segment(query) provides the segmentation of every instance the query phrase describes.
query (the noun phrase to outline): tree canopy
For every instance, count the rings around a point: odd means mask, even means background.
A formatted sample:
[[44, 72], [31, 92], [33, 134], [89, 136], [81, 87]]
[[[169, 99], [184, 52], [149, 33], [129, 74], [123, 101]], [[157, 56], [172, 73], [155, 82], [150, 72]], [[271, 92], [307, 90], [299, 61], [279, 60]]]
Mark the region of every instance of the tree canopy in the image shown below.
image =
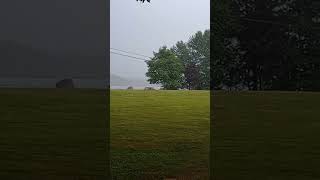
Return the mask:
[[214, 89], [229, 88], [244, 88], [252, 90], [320, 90], [320, 84], [319, 80], [320, 70], [320, 57], [319, 48], [320, 42], [319, 37], [320, 7], [315, 0], [307, 0], [301, 1], [295, 0], [289, 1], [281, 0], [277, 1], [239, 0], [224, 0], [220, 1], [214, 0], [211, 7], [214, 9], [212, 21], [213, 45], [211, 61], [212, 65], [211, 74], [211, 78]]
[[[210, 70], [210, 32], [211, 31], [207, 30], [203, 32], [200, 31], [195, 34], [191, 36], [188, 42], [178, 41], [174, 46], [169, 49], [165, 47], [160, 48], [158, 53], [154, 53], [154, 57], [151, 61], [147, 62], [149, 67], [147, 75], [149, 78], [149, 82], [153, 84], [161, 84], [166, 89], [172, 89], [173, 87], [167, 85], [170, 84], [174, 84], [174, 90], [175, 89], [209, 89], [210, 85], [210, 76], [209, 78]], [[171, 77], [167, 75], [171, 73]], [[170, 77], [174, 79], [170, 79]], [[171, 82], [174, 81], [175, 83]]]
[[155, 53], [154, 54], [154, 58], [147, 62], [148, 67], [148, 71], [145, 76], [150, 77], [148, 81], [152, 84], [161, 84], [165, 89], [174, 90], [178, 89], [182, 86], [183, 80], [183, 66], [181, 62], [173, 52], [165, 46], [164, 46], [159, 49], [159, 52]]
[[[181, 63], [183, 68], [182, 73], [184, 78], [179, 88], [196, 89], [206, 89], [211, 85], [210, 89], [224, 89], [273, 90], [301, 90], [320, 91], [320, 3], [315, 0], [285, 0], [271, 1], [249, 0], [211, 0], [211, 31], [199, 32], [192, 36], [188, 42], [179, 41], [175, 46], [170, 49]], [[210, 35], [212, 38], [211, 55], [210, 54]]]

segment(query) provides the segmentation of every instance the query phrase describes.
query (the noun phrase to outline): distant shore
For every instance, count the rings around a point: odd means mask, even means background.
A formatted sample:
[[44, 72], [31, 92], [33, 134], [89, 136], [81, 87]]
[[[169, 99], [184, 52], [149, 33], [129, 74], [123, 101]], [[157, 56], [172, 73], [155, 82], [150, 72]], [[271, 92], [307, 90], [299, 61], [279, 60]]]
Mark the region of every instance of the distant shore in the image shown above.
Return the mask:
[[151, 85], [149, 86], [112, 86], [111, 84], [111, 89], [116, 89], [114, 90], [119, 89], [119, 90], [124, 89], [128, 89], [128, 87], [133, 87], [133, 89], [144, 89], [146, 87], [151, 87], [155, 89], [159, 89], [162, 87], [158, 86]]
[[[0, 88], [54, 88], [56, 87], [56, 83], [65, 78], [0, 78]], [[105, 79], [100, 79], [80, 78], [75, 78], [71, 80], [73, 80], [76, 88], [105, 88], [107, 87], [107, 83]]]

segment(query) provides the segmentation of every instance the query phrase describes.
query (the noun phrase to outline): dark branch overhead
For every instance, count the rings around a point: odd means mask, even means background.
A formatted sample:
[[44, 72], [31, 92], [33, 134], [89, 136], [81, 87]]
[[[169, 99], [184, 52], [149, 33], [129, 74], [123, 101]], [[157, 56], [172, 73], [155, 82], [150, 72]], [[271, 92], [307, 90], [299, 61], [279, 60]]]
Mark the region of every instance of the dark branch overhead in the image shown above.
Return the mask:
[[144, 3], [145, 1], [150, 2], [150, 0], [137, 0], [135, 1], [139, 1]]

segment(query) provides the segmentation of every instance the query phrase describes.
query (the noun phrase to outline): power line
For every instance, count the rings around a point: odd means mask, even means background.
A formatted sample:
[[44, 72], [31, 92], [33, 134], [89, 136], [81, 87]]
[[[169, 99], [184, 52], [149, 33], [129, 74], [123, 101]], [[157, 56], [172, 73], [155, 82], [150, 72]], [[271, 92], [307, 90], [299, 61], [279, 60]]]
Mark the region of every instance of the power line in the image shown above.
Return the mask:
[[152, 57], [140, 54], [133, 52], [123, 50], [114, 48], [109, 48], [112, 50], [114, 50], [126, 53], [140, 56], [145, 57], [152, 59]]
[[270, 24], [277, 25], [288, 26], [288, 24], [285, 24], [271, 21], [259, 19], [254, 19], [248, 18], [240, 17], [241, 20], [244, 20], [248, 21], [261, 23]]
[[[261, 23], [270, 24], [284, 26], [288, 26], [291, 24], [288, 24], [277, 22], [272, 21], [268, 20], [259, 19], [251, 18], [241, 17], [237, 17], [233, 16], [233, 18], [240, 18], [240, 20], [251, 22]], [[320, 29], [320, 27], [313, 27], [310, 29]]]
[[138, 62], [143, 62], [141, 61], [142, 59], [144, 63], [146, 61], [150, 61], [147, 59], [145, 59], [133, 56], [128, 55], [115, 52], [110, 51], [110, 53], [118, 55], [127, 57], [132, 58], [138, 60], [140, 61]]

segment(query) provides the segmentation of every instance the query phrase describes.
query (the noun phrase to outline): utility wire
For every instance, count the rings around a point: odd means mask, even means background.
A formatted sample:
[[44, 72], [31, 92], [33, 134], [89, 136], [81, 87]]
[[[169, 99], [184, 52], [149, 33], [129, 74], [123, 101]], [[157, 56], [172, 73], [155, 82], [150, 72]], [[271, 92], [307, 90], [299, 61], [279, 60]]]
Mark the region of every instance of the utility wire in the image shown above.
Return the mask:
[[123, 50], [114, 48], [109, 48], [112, 50], [114, 50], [126, 53], [140, 56], [145, 57], [152, 59], [152, 57], [140, 54], [133, 52]]
[[[253, 22], [260, 23], [270, 24], [284, 26], [288, 26], [289, 24], [282, 23], [266, 20], [261, 19], [257, 19], [242, 17], [237, 17], [233, 16], [233, 18], [238, 18], [243, 21]], [[313, 27], [310, 29], [320, 29], [320, 27]]]
[[148, 61], [150, 60], [146, 59], [145, 59], [137, 57], [124, 54], [110, 51], [110, 53], [118, 55], [127, 57], [135, 59], [140, 61], [141, 63], [142, 61], [143, 59], [143, 62]]
[[275, 25], [288, 26], [288, 24], [280, 23], [271, 21], [258, 19], [254, 19], [248, 18], [240, 17], [240, 20], [242, 20], [254, 22], [260, 23], [271, 24]]

